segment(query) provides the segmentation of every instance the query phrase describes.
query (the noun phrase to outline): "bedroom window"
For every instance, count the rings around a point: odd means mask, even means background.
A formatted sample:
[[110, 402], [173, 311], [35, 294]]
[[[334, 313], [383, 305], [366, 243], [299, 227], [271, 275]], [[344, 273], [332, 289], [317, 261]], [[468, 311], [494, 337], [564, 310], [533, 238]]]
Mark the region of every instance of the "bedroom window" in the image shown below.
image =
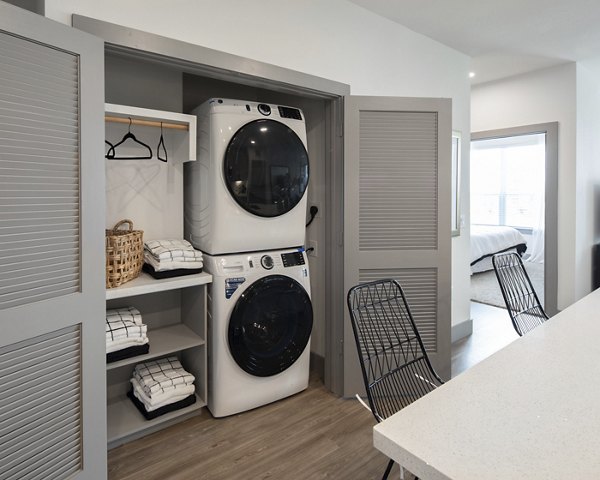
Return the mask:
[[512, 226], [527, 233], [539, 228], [544, 219], [545, 149], [545, 133], [471, 141], [471, 224]]

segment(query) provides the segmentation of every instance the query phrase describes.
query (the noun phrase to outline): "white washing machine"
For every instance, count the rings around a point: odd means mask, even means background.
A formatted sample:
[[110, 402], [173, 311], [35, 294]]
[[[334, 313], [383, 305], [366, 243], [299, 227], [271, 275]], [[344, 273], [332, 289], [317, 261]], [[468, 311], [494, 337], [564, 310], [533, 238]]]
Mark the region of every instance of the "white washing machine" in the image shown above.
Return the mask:
[[309, 168], [304, 117], [302, 111], [296, 108], [261, 103], [222, 99], [211, 99], [192, 111], [198, 118], [198, 161], [186, 163], [184, 169], [184, 220], [185, 237], [197, 248], [211, 255], [289, 248], [304, 245]]
[[303, 249], [288, 250], [221, 256], [204, 255], [204, 269], [213, 275], [213, 281], [208, 290], [209, 341], [208, 346], [208, 407], [214, 417], [223, 417], [256, 408], [307, 389], [309, 374], [310, 338], [313, 322], [308, 263]]

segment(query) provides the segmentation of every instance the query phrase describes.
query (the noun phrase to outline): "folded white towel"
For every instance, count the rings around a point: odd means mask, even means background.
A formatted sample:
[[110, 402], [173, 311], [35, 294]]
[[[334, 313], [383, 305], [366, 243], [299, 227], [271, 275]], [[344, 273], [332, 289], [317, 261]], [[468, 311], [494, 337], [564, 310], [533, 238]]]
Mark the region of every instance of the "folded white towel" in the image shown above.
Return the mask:
[[141, 322], [141, 315], [139, 311], [133, 307], [107, 310], [106, 314], [105, 333], [107, 346], [112, 342], [123, 339], [143, 339], [147, 337], [147, 326]]
[[164, 261], [162, 260], [158, 261], [152, 256], [145, 253], [144, 256], [144, 261], [153, 267], [156, 272], [167, 271], [179, 269], [198, 269], [203, 267], [203, 261], [199, 260], [193, 261]]
[[120, 339], [115, 341], [107, 342], [106, 349], [106, 353], [110, 353], [116, 351], [121, 350], [128, 347], [133, 346], [143, 345], [149, 343], [149, 339], [146, 337], [144, 338], [128, 338]]
[[106, 319], [113, 321], [117, 319], [130, 320], [137, 324], [142, 324], [142, 317], [140, 312], [136, 307], [131, 306], [129, 307], [125, 307], [113, 309], [106, 310]]
[[169, 357], [136, 365], [133, 374], [133, 378], [137, 380], [145, 393], [150, 397], [160, 392], [164, 393], [174, 389], [178, 385], [192, 385], [195, 379], [194, 376], [184, 370], [177, 357]]
[[124, 339], [147, 338], [147, 326], [143, 324], [144, 325], [138, 325], [133, 324], [129, 325], [116, 327], [113, 325], [110, 326], [112, 330], [106, 332], [106, 340], [107, 344], [110, 342], [119, 340]]
[[144, 246], [146, 251], [156, 259], [159, 260], [170, 260], [177, 257], [186, 258], [193, 260], [200, 260], [203, 254], [199, 251], [194, 249], [192, 245], [187, 240], [175, 240], [167, 239], [165, 240], [156, 240], [146, 241]]
[[137, 399], [143, 403], [147, 411], [152, 411], [163, 406], [182, 400], [195, 393], [195, 389], [194, 385], [178, 385], [176, 389], [171, 390], [168, 394], [153, 395], [152, 398], [148, 396], [135, 378], [131, 378], [131, 382], [133, 387], [133, 392]]

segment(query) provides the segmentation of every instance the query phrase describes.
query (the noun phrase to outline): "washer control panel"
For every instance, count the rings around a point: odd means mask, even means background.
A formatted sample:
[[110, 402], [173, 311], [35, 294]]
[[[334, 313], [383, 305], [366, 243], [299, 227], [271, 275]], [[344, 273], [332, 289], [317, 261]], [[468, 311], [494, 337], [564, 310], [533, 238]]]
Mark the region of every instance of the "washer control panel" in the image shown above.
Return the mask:
[[305, 263], [304, 257], [302, 252], [298, 251], [299, 252], [295, 252], [285, 253], [281, 254], [283, 265], [285, 267], [290, 267], [295, 266], [304, 265]]
[[248, 271], [265, 270], [269, 271], [274, 269], [278, 269], [290, 267], [306, 266], [306, 259], [303, 250], [299, 249], [295, 251], [279, 252], [259, 252], [247, 256], [246, 259], [247, 264], [243, 271]]

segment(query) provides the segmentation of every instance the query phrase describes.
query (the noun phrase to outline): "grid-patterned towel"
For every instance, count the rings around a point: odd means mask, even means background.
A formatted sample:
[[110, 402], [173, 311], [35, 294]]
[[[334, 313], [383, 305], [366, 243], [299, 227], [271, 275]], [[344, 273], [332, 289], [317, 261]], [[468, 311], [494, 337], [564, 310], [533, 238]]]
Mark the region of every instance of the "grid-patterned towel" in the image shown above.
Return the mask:
[[145, 251], [147, 252], [157, 260], [162, 261], [194, 261], [202, 259], [202, 253], [194, 248], [187, 240], [176, 240], [166, 239], [164, 240], [156, 240], [146, 241], [144, 245]]
[[159, 393], [166, 393], [175, 389], [177, 385], [192, 385], [195, 379], [189, 372], [185, 371], [177, 358], [173, 356], [136, 365], [133, 374], [133, 378], [137, 380], [145, 393], [150, 397]]
[[106, 316], [107, 320], [114, 320], [116, 316], [119, 319], [131, 320], [137, 324], [142, 324], [142, 317], [140, 312], [136, 307], [131, 306], [129, 307], [125, 307], [114, 309], [110, 309], [106, 311]]
[[107, 310], [106, 315], [106, 339], [107, 345], [122, 339], [143, 339], [147, 338], [147, 326], [141, 322], [141, 313], [134, 307], [128, 307], [124, 308]]
[[137, 399], [141, 401], [147, 411], [152, 411], [166, 405], [174, 403], [186, 398], [195, 392], [195, 388], [193, 384], [187, 385], [182, 384], [178, 385], [167, 393], [160, 393], [156, 394], [151, 397], [147, 395], [138, 381], [132, 377], [131, 382], [133, 389], [133, 393]]
[[156, 272], [166, 271], [180, 269], [198, 269], [203, 267], [203, 260], [194, 260], [190, 258], [179, 261], [180, 260], [162, 260], [158, 261], [151, 255], [146, 252], [144, 254], [144, 262], [152, 266]]

